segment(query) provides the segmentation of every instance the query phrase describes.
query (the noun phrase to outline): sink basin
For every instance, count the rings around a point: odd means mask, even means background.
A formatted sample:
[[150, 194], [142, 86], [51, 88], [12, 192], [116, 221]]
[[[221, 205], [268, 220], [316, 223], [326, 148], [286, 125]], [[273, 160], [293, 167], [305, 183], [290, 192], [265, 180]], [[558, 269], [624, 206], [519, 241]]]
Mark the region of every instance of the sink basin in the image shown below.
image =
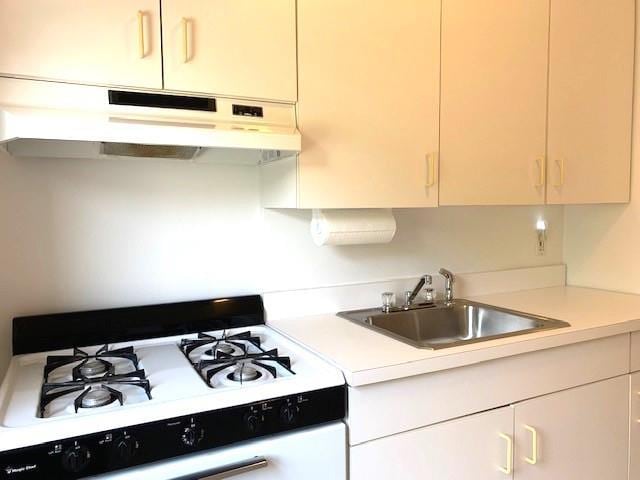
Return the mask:
[[440, 303], [415, 307], [409, 310], [401, 310], [383, 313], [378, 309], [359, 310], [339, 313], [338, 315], [359, 324], [417, 347], [429, 349], [440, 349], [512, 336], [526, 334], [544, 330], [567, 327], [571, 325], [566, 322], [504, 309], [460, 299], [450, 304]]

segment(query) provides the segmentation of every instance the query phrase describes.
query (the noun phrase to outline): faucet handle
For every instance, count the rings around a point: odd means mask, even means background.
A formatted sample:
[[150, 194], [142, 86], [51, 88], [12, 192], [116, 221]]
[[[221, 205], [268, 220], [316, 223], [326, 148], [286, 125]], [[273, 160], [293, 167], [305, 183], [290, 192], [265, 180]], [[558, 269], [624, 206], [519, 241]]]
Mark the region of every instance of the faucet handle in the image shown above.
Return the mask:
[[413, 301], [412, 296], [413, 298], [413, 292], [411, 291], [405, 291], [404, 294], [405, 299], [404, 306], [405, 309], [409, 309]]
[[428, 285], [432, 285], [432, 280], [433, 282], [432, 275], [427, 274], [422, 277], [424, 281], [425, 286]]
[[391, 309], [393, 306], [394, 293], [392, 292], [384, 292], [382, 295], [382, 311], [385, 313], [389, 313]]
[[424, 291], [424, 299], [425, 303], [429, 304], [433, 304], [435, 301], [435, 296], [434, 289], [432, 288], [426, 288]]

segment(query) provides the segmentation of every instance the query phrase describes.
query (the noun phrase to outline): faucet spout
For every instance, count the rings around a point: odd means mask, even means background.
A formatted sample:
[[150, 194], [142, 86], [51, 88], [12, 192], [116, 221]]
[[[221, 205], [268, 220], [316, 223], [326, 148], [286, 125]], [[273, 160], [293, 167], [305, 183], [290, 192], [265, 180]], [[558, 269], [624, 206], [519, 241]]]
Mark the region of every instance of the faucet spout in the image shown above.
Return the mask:
[[425, 285], [431, 285], [432, 281], [431, 275], [424, 275], [419, 281], [411, 293], [407, 296], [406, 303], [405, 307], [407, 308], [411, 306], [415, 300], [415, 299], [419, 293]]
[[455, 275], [447, 269], [441, 268], [438, 273], [445, 278], [445, 301], [449, 303], [453, 301], [454, 297], [453, 292], [453, 285], [455, 281]]

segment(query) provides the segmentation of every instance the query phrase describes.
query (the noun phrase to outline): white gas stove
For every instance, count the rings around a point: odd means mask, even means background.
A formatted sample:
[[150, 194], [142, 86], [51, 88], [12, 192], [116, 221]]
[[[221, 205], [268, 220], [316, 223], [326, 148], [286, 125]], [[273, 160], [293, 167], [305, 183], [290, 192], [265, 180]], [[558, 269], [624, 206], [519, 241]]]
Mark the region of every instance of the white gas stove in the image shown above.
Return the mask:
[[[272, 475], [264, 451], [279, 451], [276, 439], [298, 436], [297, 444], [320, 433], [309, 427], [321, 428], [328, 452], [345, 443], [345, 386], [341, 372], [262, 323], [265, 316], [258, 296], [167, 305], [25, 318], [14, 321], [14, 350], [21, 354], [14, 356], [0, 393], [0, 478], [35, 478], [62, 479], [101, 475], [105, 478], [148, 478], [150, 468], [160, 468], [163, 476], [154, 473], [154, 478], [177, 479], [217, 478], [247, 463], [256, 472], [246, 479], [289, 478], [284, 470]], [[265, 440], [271, 447], [261, 446], [250, 459], [232, 458], [231, 452]], [[337, 461], [336, 479], [345, 477], [344, 447], [332, 453]], [[22, 352], [65, 343], [71, 348], [29, 353]], [[81, 340], [101, 338], [112, 342], [88, 347]], [[229, 457], [229, 469], [208, 459]], [[308, 461], [313, 465], [313, 459], [316, 439], [309, 444]], [[162, 332], [185, 333], [161, 337]], [[153, 338], [139, 340], [141, 332]], [[310, 471], [304, 478], [314, 478]]]

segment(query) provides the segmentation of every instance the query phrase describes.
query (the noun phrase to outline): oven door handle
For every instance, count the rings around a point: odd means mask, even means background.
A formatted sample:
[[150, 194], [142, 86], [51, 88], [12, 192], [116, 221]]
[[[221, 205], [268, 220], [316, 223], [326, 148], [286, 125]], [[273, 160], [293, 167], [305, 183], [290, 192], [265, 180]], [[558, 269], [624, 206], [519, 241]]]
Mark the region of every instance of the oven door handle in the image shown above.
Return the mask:
[[176, 477], [170, 480], [221, 480], [245, 473], [264, 468], [268, 466], [268, 460], [264, 457], [255, 457], [248, 460], [243, 461], [223, 466], [200, 472], [196, 474], [192, 474], [185, 476]]

